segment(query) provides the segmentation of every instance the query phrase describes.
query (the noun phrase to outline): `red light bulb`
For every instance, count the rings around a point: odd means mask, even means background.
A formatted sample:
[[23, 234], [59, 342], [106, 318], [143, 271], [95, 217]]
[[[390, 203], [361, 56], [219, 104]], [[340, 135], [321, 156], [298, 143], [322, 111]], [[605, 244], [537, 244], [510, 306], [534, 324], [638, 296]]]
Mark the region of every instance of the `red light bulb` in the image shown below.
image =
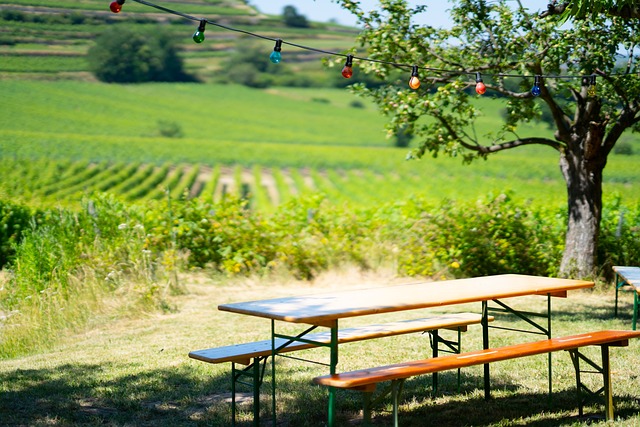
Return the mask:
[[353, 55], [347, 55], [346, 61], [341, 73], [344, 78], [351, 78], [353, 74], [352, 63], [353, 59]]
[[475, 89], [477, 94], [482, 95], [486, 92], [486, 87], [484, 83], [483, 82], [481, 74], [478, 71], [476, 74], [476, 87]]
[[118, 13], [120, 12], [122, 8], [122, 3], [121, 5], [118, 1], [114, 1], [110, 3], [110, 10], [114, 13]]

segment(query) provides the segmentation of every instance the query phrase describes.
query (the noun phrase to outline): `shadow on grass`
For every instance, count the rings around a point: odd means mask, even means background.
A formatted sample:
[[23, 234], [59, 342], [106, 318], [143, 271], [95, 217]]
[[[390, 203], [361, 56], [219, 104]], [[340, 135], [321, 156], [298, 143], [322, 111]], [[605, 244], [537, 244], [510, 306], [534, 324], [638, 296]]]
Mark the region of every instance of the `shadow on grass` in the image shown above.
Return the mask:
[[149, 370], [119, 375], [124, 367], [111, 364], [95, 365], [91, 364], [75, 365], [68, 364], [50, 369], [21, 369], [0, 375], [0, 383], [4, 383], [4, 392], [0, 393], [0, 424], [4, 426], [28, 426], [51, 425], [61, 426], [90, 425], [164, 426], [209, 425], [229, 425], [225, 392], [229, 390], [229, 376], [223, 375], [203, 380], [196, 377], [187, 364], [168, 370]]
[[[149, 370], [119, 375], [123, 370], [122, 364], [84, 365], [66, 365], [48, 369], [21, 369], [0, 375], [5, 391], [0, 396], [0, 423], [4, 426], [105, 426], [230, 426], [230, 372], [203, 378], [202, 373], [187, 363], [173, 368]], [[517, 424], [535, 427], [567, 425], [578, 421], [577, 414], [578, 405], [575, 391], [554, 393], [552, 402], [545, 393], [522, 393], [518, 385], [496, 377], [494, 397], [486, 402], [477, 387], [483, 381], [479, 376], [463, 375], [461, 393], [456, 392], [456, 373], [443, 373], [440, 377], [442, 395], [430, 398], [430, 380], [422, 377], [407, 381], [402, 397], [400, 416], [401, 426], [500, 426]], [[291, 376], [283, 373], [282, 391], [278, 395], [278, 426], [322, 426], [326, 424], [327, 393], [325, 389], [312, 386], [308, 371]], [[361, 399], [359, 393], [342, 391], [338, 395], [338, 425], [361, 425]], [[640, 406], [636, 398], [615, 396], [616, 416], [624, 418], [637, 416]], [[262, 390], [262, 425], [271, 425], [269, 383]], [[384, 410], [375, 414], [374, 425], [392, 425], [389, 400], [383, 403]], [[252, 425], [250, 400], [240, 406], [238, 426]], [[603, 415], [603, 405], [598, 405], [586, 413]]]

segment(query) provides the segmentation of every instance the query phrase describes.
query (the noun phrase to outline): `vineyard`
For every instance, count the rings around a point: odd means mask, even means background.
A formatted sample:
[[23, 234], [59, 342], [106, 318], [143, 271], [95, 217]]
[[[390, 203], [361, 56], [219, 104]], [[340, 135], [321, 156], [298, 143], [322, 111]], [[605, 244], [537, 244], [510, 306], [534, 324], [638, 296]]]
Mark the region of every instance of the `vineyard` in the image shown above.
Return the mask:
[[[95, 192], [110, 192], [130, 201], [187, 196], [219, 201], [228, 193], [249, 199], [253, 207], [267, 211], [297, 195], [319, 191], [335, 202], [368, 205], [418, 196], [438, 201], [444, 198], [469, 200], [511, 190], [518, 199], [562, 207], [565, 200], [565, 186], [557, 166], [557, 154], [553, 150], [533, 147], [520, 149], [468, 165], [455, 158], [428, 158], [418, 161], [406, 161], [407, 148], [395, 148], [384, 132], [385, 120], [369, 105], [354, 107], [355, 97], [342, 89], [280, 89], [263, 91], [235, 86], [185, 84], [179, 85], [156, 84], [125, 86], [75, 82], [47, 82], [0, 81], [4, 107], [0, 116], [0, 196], [39, 205], [78, 205], [83, 195]], [[626, 204], [639, 201], [637, 155], [613, 155], [605, 172], [605, 194], [618, 193]], [[478, 132], [488, 132], [497, 125], [500, 100], [480, 100], [488, 114], [479, 119]], [[535, 122], [521, 132], [546, 132], [544, 124]], [[174, 126], [181, 135], [162, 136], [163, 128]], [[632, 135], [626, 136], [628, 144], [638, 144]]]

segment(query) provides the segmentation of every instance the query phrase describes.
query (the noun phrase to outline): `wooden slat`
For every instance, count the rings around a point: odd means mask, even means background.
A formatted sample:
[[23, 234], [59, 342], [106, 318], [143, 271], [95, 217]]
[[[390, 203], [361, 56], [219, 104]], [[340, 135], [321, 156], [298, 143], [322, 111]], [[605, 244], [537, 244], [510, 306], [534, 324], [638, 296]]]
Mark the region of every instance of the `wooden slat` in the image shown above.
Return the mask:
[[[439, 329], [455, 329], [459, 327], [465, 330], [468, 325], [481, 323], [481, 315], [476, 313], [453, 313], [433, 317], [408, 320], [343, 329], [338, 331], [338, 340], [339, 344], [364, 340]], [[271, 356], [272, 344], [270, 339], [260, 341], [200, 350], [190, 352], [188, 357], [210, 363], [234, 362], [248, 364], [250, 358]], [[331, 337], [329, 331], [307, 335], [303, 338], [322, 343], [330, 343]], [[280, 352], [288, 352], [312, 348], [317, 346], [310, 343], [294, 342]], [[286, 344], [287, 340], [278, 337], [276, 341], [276, 347]], [[493, 316], [489, 316], [489, 321], [494, 321]]]
[[604, 330], [590, 333], [519, 344], [497, 348], [451, 355], [384, 366], [373, 368], [317, 377], [313, 381], [318, 384], [341, 388], [357, 388], [386, 381], [408, 378], [413, 376], [485, 364], [504, 360], [577, 348], [593, 345], [626, 346], [629, 339], [640, 337], [640, 331], [626, 331]]

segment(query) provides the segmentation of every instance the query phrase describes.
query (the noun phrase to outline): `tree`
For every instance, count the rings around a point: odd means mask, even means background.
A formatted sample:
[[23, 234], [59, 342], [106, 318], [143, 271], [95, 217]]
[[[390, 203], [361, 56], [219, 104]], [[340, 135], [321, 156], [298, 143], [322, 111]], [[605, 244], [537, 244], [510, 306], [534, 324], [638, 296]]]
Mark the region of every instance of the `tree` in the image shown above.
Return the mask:
[[158, 81], [194, 81], [193, 77], [188, 75], [184, 70], [182, 60], [177, 53], [177, 49], [169, 36], [158, 29], [143, 31], [137, 31], [115, 26], [100, 35], [96, 40], [96, 44], [89, 50], [88, 57], [92, 71], [99, 80], [112, 83], [136, 83]]
[[310, 27], [306, 17], [303, 15], [299, 15], [296, 8], [290, 5], [286, 5], [283, 10], [283, 17], [285, 25], [290, 27], [305, 28]]
[[[585, 20], [575, 20], [570, 28], [560, 24], [555, 16], [540, 18], [520, 5], [512, 10], [507, 1], [458, 0], [449, 9], [454, 24], [450, 30], [412, 24], [412, 14], [424, 11], [425, 7], [410, 8], [404, 0], [380, 0], [381, 10], [364, 14], [353, 0], [340, 0], [341, 5], [356, 15], [364, 28], [358, 39], [359, 45], [367, 47], [367, 57], [383, 62], [363, 61], [360, 65], [385, 80], [393, 68], [404, 68], [406, 74], [413, 64], [429, 69], [420, 73], [422, 84], [417, 91], [408, 88], [406, 82], [391, 82], [377, 89], [358, 86], [357, 91], [374, 99], [382, 111], [391, 117], [389, 125], [392, 131], [406, 126], [420, 144], [410, 155], [420, 158], [428, 152], [434, 156], [444, 153], [469, 161], [501, 151], [536, 144], [557, 150], [561, 172], [567, 185], [568, 217], [564, 253], [560, 268], [561, 275], [586, 277], [594, 274], [602, 208], [602, 178], [608, 155], [625, 130], [640, 130], [640, 86], [637, 45], [640, 41], [640, 21], [600, 15]], [[486, 135], [477, 135], [473, 122], [481, 112], [474, 107], [468, 89], [476, 86], [476, 72], [482, 73], [489, 93], [505, 96], [509, 113], [500, 130]], [[553, 116], [554, 130], [548, 135], [518, 137], [518, 125], [540, 116], [545, 107]], [[630, 55], [623, 68], [619, 68], [615, 55], [622, 45]], [[531, 90], [535, 76], [548, 76], [539, 80], [540, 96], [534, 96]], [[518, 80], [519, 85], [506, 84]], [[593, 77], [598, 85], [592, 87]]]

